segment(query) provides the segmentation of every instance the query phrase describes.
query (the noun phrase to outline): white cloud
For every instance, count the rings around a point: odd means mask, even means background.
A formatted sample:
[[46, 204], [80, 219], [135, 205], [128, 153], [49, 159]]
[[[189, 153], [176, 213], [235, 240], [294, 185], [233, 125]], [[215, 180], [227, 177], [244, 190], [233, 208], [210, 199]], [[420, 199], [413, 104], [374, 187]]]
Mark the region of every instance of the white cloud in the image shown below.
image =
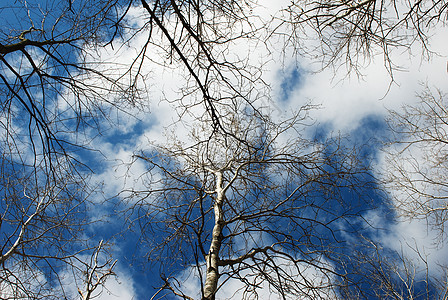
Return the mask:
[[[416, 275], [416, 280], [423, 280], [427, 271], [430, 276], [437, 278], [443, 278], [447, 266], [446, 262], [448, 258], [448, 242], [445, 240], [441, 240], [438, 232], [430, 229], [426, 221], [417, 219], [411, 220], [397, 217], [391, 225], [390, 220], [386, 220], [384, 214], [379, 211], [371, 211], [364, 216], [377, 231], [373, 234], [374, 242], [378, 242], [386, 249], [395, 251], [408, 263], [407, 268], [413, 268]], [[404, 268], [398, 271], [404, 271]]]
[[274, 93], [277, 97], [281, 95], [282, 81], [287, 79], [288, 72], [284, 73], [282, 69], [291, 70], [294, 66], [298, 68], [301, 83], [291, 92], [288, 101], [277, 105], [285, 111], [287, 106], [296, 109], [310, 100], [317, 104], [322, 104], [322, 108], [314, 113], [313, 117], [319, 122], [329, 122], [335, 131], [341, 130], [347, 132], [356, 129], [362, 119], [369, 115], [378, 115], [385, 116], [388, 109], [395, 109], [400, 107], [402, 103], [410, 103], [416, 101], [415, 93], [419, 90], [421, 82], [441, 87], [446, 86], [448, 82], [447, 65], [448, 53], [447, 49], [448, 43], [446, 39], [448, 28], [439, 25], [434, 31], [427, 44], [434, 53], [429, 59], [423, 58], [421, 45], [413, 45], [410, 53], [396, 49], [391, 53], [391, 59], [401, 70], [395, 72], [392, 79], [384, 64], [383, 56], [379, 54], [371, 57], [365, 67], [361, 69], [362, 76], [358, 77], [353, 74], [346, 76], [346, 68], [342, 67], [338, 70], [328, 69], [315, 73], [321, 66], [319, 62], [309, 57], [296, 56], [291, 49], [283, 49], [281, 40], [277, 43], [279, 48], [271, 55], [272, 61], [267, 67], [268, 71], [265, 75], [266, 81], [273, 86]]

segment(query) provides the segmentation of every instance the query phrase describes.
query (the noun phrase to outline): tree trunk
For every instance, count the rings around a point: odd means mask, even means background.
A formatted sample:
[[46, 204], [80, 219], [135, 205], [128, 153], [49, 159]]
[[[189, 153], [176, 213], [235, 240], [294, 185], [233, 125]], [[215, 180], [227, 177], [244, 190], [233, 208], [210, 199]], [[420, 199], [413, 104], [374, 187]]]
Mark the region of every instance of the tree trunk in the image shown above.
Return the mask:
[[223, 222], [223, 212], [222, 208], [225, 195], [224, 196], [225, 192], [222, 186], [222, 172], [216, 172], [216, 197], [214, 205], [215, 223], [212, 234], [212, 239], [208, 255], [206, 255], [206, 263], [207, 267], [206, 274], [206, 280], [204, 286], [203, 296], [203, 300], [214, 300], [219, 278], [218, 264], [220, 247], [221, 247], [222, 236]]

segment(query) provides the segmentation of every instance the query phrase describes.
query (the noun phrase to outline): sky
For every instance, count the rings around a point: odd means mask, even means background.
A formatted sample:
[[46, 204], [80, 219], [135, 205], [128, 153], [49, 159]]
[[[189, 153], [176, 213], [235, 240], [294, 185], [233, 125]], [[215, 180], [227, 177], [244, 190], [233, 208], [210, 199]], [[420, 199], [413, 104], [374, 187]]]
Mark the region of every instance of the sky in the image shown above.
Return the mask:
[[[421, 92], [426, 85], [443, 89], [447, 86], [448, 35], [447, 28], [437, 28], [429, 42], [433, 50], [439, 54], [423, 60], [418, 45], [412, 51], [412, 55], [407, 52], [393, 53], [393, 59], [403, 70], [394, 72], [394, 82], [386, 69], [381, 55], [373, 56], [362, 70], [362, 77], [352, 74], [348, 76], [345, 69], [316, 71], [319, 67], [313, 59], [294, 55], [291, 49], [276, 49], [269, 52], [254, 42], [237, 42], [230, 47], [229, 53], [249, 58], [252, 63], [263, 62], [263, 78], [272, 88], [273, 101], [265, 104], [270, 106], [276, 119], [281, 119], [288, 116], [290, 112], [307, 103], [317, 104], [320, 108], [309, 112], [315, 124], [304, 133], [311, 138], [318, 135], [347, 135], [353, 146], [373, 142], [368, 163], [372, 168], [372, 173], [380, 176], [388, 168], [385, 153], [380, 151], [381, 144], [389, 135], [385, 122], [390, 110], [399, 110], [403, 104], [413, 104], [418, 102], [417, 93]], [[188, 144], [189, 125], [194, 123], [193, 115], [200, 112], [200, 108], [192, 108], [183, 118], [185, 123], [174, 123], [180, 111], [162, 99], [176, 99], [179, 91], [185, 83], [183, 71], [175, 66], [169, 69], [148, 61], [143, 67], [146, 76], [143, 83], [149, 88], [146, 108], [130, 107], [125, 111], [114, 111], [108, 119], [100, 122], [101, 133], [87, 132], [80, 138], [95, 151], [80, 154], [80, 158], [95, 171], [91, 178], [92, 184], [101, 185], [102, 189], [93, 201], [98, 204], [91, 207], [89, 217], [93, 220], [100, 219], [108, 221], [103, 224], [95, 224], [86, 231], [96, 237], [112, 238], [112, 252], [118, 261], [115, 270], [117, 276], [107, 281], [105, 292], [97, 299], [148, 299], [159, 283], [159, 265], [155, 263], [149, 267], [142, 254], [145, 250], [138, 246], [138, 230], [119, 234], [126, 225], [124, 218], [111, 214], [113, 204], [104, 203], [103, 199], [113, 199], [115, 203], [124, 201], [130, 189], [144, 190], [147, 167], [144, 161], [136, 161], [133, 155], [141, 149], [147, 149], [151, 143], [169, 144], [173, 133], [182, 141]], [[386, 203], [365, 211], [363, 217], [372, 224], [371, 237], [391, 250], [403, 253], [418, 266], [420, 260], [415, 248], [426, 254], [430, 268], [438, 272], [438, 263], [447, 260], [446, 241], [435, 245], [439, 233], [427, 227], [426, 222], [417, 220], [410, 221], [397, 218], [391, 222], [390, 217], [383, 214], [392, 208]], [[110, 61], [118, 67], [128, 65], [147, 39], [144, 31], [134, 36], [132, 44], [113, 48], [109, 46], [92, 53], [93, 59]], [[191, 269], [184, 269], [174, 275], [194, 296], [201, 286]], [[278, 11], [278, 6], [285, 5], [279, 0], [257, 9], [253, 13], [261, 18], [269, 18], [272, 11]], [[218, 295], [218, 299], [226, 299], [238, 289], [238, 283], [231, 281]], [[127, 16], [138, 26], [142, 21], [139, 9], [131, 9]], [[321, 280], [311, 268], [305, 272], [315, 280]], [[384, 226], [389, 227], [384, 231], [374, 230]], [[262, 291], [270, 293], [266, 286]], [[235, 300], [241, 296], [236, 292]], [[77, 290], [73, 288], [72, 293], [76, 294]], [[159, 180], [155, 174], [154, 181]]]

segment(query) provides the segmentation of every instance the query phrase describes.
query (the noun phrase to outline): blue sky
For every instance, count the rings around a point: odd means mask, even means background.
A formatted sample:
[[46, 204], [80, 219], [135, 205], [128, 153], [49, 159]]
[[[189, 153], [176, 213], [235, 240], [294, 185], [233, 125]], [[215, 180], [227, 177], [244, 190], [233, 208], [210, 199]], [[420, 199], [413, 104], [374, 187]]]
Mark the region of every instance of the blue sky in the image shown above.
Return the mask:
[[[148, 243], [140, 243], [142, 234], [139, 227], [134, 222], [132, 230], [125, 230], [130, 224], [126, 218], [136, 216], [121, 212], [137, 201], [131, 197], [129, 190], [146, 191], [149, 185], [156, 188], [160, 179], [157, 173], [150, 176], [146, 173], [148, 166], [143, 160], [135, 160], [134, 154], [142, 151], [151, 151], [151, 144], [171, 145], [175, 135], [180, 143], [188, 145], [191, 128], [195, 126], [195, 116], [203, 114], [202, 108], [195, 106], [182, 115], [182, 122], [175, 122], [183, 109], [163, 99], [177, 99], [181, 88], [186, 84], [183, 68], [175, 63], [169, 69], [148, 61], [143, 66], [143, 73], [148, 74], [141, 83], [149, 88], [144, 100], [145, 108], [128, 106], [125, 111], [111, 109], [108, 120], [98, 119], [100, 132], [88, 128], [78, 136], [68, 136], [72, 141], [86, 145], [92, 150], [78, 150], [73, 153], [94, 172], [89, 176], [92, 185], [101, 187], [98, 193], [92, 195], [92, 204], [89, 210], [89, 218], [103, 220], [107, 222], [94, 224], [87, 228], [86, 235], [96, 240], [105, 239], [111, 242], [111, 252], [118, 261], [116, 268], [117, 277], [106, 282], [107, 290], [99, 299], [148, 299], [160, 285], [161, 265], [157, 262], [148, 263], [147, 251]], [[385, 120], [389, 110], [398, 110], [404, 104], [417, 103], [416, 94], [424, 83], [442, 88], [447, 85], [446, 60], [447, 53], [446, 28], [439, 28], [429, 42], [434, 49], [442, 54], [423, 61], [416, 46], [412, 55], [395, 53], [393, 58], [405, 70], [395, 72], [393, 83], [380, 55], [372, 57], [363, 70], [363, 76], [346, 76], [346, 69], [315, 72], [319, 67], [313, 59], [294, 55], [292, 49], [275, 49], [270, 52], [250, 41], [236, 42], [230, 46], [229, 51], [247, 59], [254, 64], [263, 59], [263, 80], [272, 87], [272, 103], [261, 98], [257, 103], [260, 107], [270, 106], [273, 120], [281, 120], [290, 116], [291, 112], [304, 105], [310, 103], [319, 107], [310, 111], [312, 125], [303, 130], [304, 136], [321, 142], [332, 136], [343, 136], [348, 138], [344, 143], [347, 147], [363, 145], [360, 156], [369, 167], [371, 175], [377, 175], [387, 168], [384, 153], [379, 150], [389, 135]], [[338, 195], [366, 220], [372, 227], [367, 226], [358, 218], [347, 224], [340, 223], [333, 225], [349, 231], [356, 229], [375, 241], [385, 245], [385, 251], [401, 251], [418, 266], [415, 248], [422, 249], [428, 256], [428, 261], [437, 274], [437, 263], [447, 259], [446, 240], [436, 248], [433, 243], [438, 236], [421, 221], [403, 221], [397, 217], [390, 202], [377, 195], [373, 185], [364, 190], [370, 202], [359, 207], [356, 194], [349, 190], [340, 190]], [[119, 69], [129, 65], [147, 39], [144, 31], [134, 36], [131, 44], [113, 48], [109, 46], [92, 53], [92, 60], [106, 60]], [[178, 266], [171, 275], [183, 281], [186, 289], [197, 292], [198, 282], [188, 268]], [[357, 240], [352, 240], [342, 231], [339, 238], [346, 239], [347, 254], [356, 250]], [[223, 299], [229, 297], [226, 293], [238, 288], [238, 284], [232, 281], [217, 295]], [[132, 8], [128, 17], [137, 25], [141, 25], [141, 11]], [[253, 12], [264, 18], [277, 8], [266, 6]], [[50, 99], [62, 107], [62, 99]], [[15, 23], [18, 19], [3, 19]], [[189, 105], [195, 99], [185, 99]], [[99, 71], [107, 72], [108, 65]], [[147, 51], [158, 51], [154, 46]]]

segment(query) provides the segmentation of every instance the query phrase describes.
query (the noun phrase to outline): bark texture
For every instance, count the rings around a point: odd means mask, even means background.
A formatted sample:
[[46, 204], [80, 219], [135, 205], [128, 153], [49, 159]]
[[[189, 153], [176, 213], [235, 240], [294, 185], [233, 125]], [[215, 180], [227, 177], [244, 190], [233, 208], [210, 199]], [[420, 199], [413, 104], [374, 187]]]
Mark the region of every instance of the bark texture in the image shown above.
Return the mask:
[[212, 234], [212, 239], [209, 251], [205, 261], [207, 261], [206, 280], [204, 286], [203, 296], [203, 300], [214, 300], [219, 278], [218, 262], [219, 260], [219, 252], [221, 247], [223, 223], [223, 210], [222, 208], [224, 200], [225, 194], [225, 190], [223, 187], [222, 177], [222, 172], [218, 171], [219, 172], [215, 172], [216, 178], [216, 197], [214, 205], [215, 222]]

